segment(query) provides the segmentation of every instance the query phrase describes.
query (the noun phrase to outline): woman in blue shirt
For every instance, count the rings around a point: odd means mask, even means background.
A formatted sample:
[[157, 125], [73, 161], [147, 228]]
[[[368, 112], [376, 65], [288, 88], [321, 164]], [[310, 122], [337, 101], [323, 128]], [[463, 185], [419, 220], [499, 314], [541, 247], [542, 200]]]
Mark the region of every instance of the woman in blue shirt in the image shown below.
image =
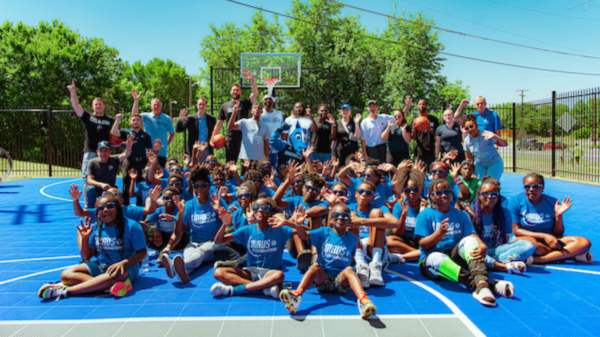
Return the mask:
[[507, 141], [502, 138], [495, 133], [488, 131], [480, 132], [478, 128], [477, 119], [475, 115], [470, 114], [462, 118], [460, 124], [468, 134], [464, 140], [464, 147], [466, 158], [475, 162], [475, 174], [480, 179], [485, 176], [488, 175], [500, 181], [503, 171], [503, 161], [495, 146], [504, 147], [508, 145]]
[[570, 259], [575, 259], [576, 261], [589, 263], [593, 262], [593, 255], [589, 250], [592, 244], [588, 239], [577, 236], [564, 236], [563, 214], [571, 207], [571, 198], [565, 196], [562, 202], [552, 197], [542, 193], [544, 189], [544, 177], [537, 173], [529, 173], [523, 179], [525, 192], [510, 199], [508, 205], [512, 218], [513, 231], [517, 237], [522, 237], [534, 243], [536, 248], [533, 258], [533, 263], [546, 263]]
[[[484, 261], [488, 248], [477, 235], [467, 214], [455, 208], [450, 206], [451, 192], [449, 183], [444, 180], [435, 180], [430, 185], [429, 199], [432, 207], [426, 209], [418, 215], [415, 235], [419, 241], [421, 249], [420, 268], [422, 274], [431, 279], [438, 279], [445, 278], [462, 284], [468, 288], [473, 289], [473, 297], [486, 306], [496, 306], [496, 300], [490, 289], [487, 269]], [[514, 296], [514, 287], [509, 281], [494, 281], [493, 289], [499, 295], [510, 297]]]
[[[143, 260], [147, 253], [144, 235], [140, 224], [124, 217], [120, 202], [113, 194], [109, 192], [99, 197], [95, 203], [97, 228], [92, 225], [89, 217], [78, 227], [78, 231], [82, 238], [81, 253], [84, 263], [68, 268], [61, 273], [61, 284], [45, 284], [38, 290], [38, 296], [45, 299], [100, 292], [110, 288], [110, 293], [118, 297], [122, 297], [132, 289], [131, 284], [137, 277], [139, 268], [139, 262]], [[96, 260], [90, 261], [95, 256]]]

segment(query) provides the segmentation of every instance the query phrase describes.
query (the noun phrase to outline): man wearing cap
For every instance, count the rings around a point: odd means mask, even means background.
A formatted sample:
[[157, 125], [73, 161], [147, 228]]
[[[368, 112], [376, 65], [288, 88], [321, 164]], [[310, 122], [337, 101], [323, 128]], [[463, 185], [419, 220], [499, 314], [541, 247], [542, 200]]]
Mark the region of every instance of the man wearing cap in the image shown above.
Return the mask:
[[341, 118], [336, 121], [337, 127], [337, 139], [336, 152], [341, 166], [346, 165], [346, 159], [352, 154], [356, 153], [359, 149], [358, 141], [362, 135], [360, 127], [361, 114], [357, 113], [353, 118], [350, 104], [343, 104], [341, 108]]
[[[198, 113], [186, 117], [187, 111], [186, 109], [180, 110], [179, 120], [176, 126], [176, 132], [182, 132], [187, 129], [188, 131], [188, 139], [186, 145], [185, 153], [191, 156], [192, 154], [193, 147], [196, 141], [210, 143], [210, 137], [213, 133], [215, 126], [217, 122], [214, 116], [206, 114], [207, 104], [207, 98], [202, 97], [197, 100], [196, 106]], [[208, 156], [214, 153], [213, 147], [209, 145], [202, 153], [199, 158], [199, 162], [204, 162]]]
[[131, 155], [132, 147], [135, 141], [134, 135], [129, 135], [125, 143], [126, 147], [126, 152], [116, 155], [111, 155], [112, 152], [109, 141], [103, 141], [97, 144], [97, 157], [89, 161], [86, 174], [87, 176], [85, 194], [86, 192], [86, 208], [90, 209], [95, 207], [96, 199], [105, 191], [116, 185], [116, 179], [119, 169], [119, 164]]
[[[272, 135], [282, 124], [284, 120], [283, 115], [280, 111], [274, 109], [275, 98], [267, 94], [263, 96], [262, 102], [264, 109], [263, 113], [261, 114], [260, 119], [262, 126], [266, 128], [269, 139], [270, 139]], [[270, 146], [269, 155], [269, 160], [271, 164], [275, 167], [277, 166], [278, 155], [278, 151], [274, 148]]]
[[394, 119], [392, 115], [379, 115], [377, 112], [379, 107], [375, 100], [369, 100], [368, 105], [369, 115], [361, 122], [360, 127], [362, 132], [361, 143], [365, 161], [372, 160], [379, 160], [381, 164], [386, 162], [386, 146], [385, 141], [381, 136], [387, 127], [389, 121]]

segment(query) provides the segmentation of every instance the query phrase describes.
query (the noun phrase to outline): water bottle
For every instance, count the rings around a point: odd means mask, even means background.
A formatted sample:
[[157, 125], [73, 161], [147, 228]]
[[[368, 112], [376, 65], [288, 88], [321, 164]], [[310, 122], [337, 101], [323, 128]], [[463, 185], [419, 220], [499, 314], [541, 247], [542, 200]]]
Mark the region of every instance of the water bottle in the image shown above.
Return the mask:
[[144, 272], [148, 272], [149, 270], [149, 259], [148, 255], [146, 255], [142, 262], [142, 271]]

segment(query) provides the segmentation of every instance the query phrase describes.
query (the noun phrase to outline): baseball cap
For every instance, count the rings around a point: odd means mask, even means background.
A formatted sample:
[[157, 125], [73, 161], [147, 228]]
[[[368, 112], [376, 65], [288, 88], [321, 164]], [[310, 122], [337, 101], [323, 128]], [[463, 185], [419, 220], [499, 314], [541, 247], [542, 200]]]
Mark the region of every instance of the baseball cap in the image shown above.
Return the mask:
[[348, 104], [344, 104], [341, 106], [341, 110], [342, 109], [346, 108], [351, 110], [351, 106]]
[[371, 106], [369, 105], [373, 104], [377, 105], [377, 101], [375, 100], [372, 100], [368, 101], [368, 102], [367, 106]]
[[274, 103], [276, 99], [272, 96], [268, 94], [265, 94], [262, 99], [263, 100], [268, 99], [266, 98], [270, 98]]
[[99, 150], [103, 148], [110, 149], [110, 145], [108, 141], [102, 141], [98, 143], [98, 148], [97, 146], [98, 150]]

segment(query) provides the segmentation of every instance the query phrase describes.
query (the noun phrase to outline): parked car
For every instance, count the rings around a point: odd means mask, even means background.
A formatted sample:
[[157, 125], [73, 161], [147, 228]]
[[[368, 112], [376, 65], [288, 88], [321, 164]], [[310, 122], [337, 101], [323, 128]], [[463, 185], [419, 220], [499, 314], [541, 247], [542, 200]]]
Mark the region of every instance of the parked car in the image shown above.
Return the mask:
[[519, 142], [516, 146], [518, 150], [540, 150], [540, 151], [544, 148], [544, 144], [534, 139], [524, 139], [523, 141]]
[[[561, 142], [555, 142], [555, 149], [565, 149], [567, 148], [566, 144], [564, 144]], [[552, 142], [548, 142], [544, 144], [544, 149], [552, 149]]]

